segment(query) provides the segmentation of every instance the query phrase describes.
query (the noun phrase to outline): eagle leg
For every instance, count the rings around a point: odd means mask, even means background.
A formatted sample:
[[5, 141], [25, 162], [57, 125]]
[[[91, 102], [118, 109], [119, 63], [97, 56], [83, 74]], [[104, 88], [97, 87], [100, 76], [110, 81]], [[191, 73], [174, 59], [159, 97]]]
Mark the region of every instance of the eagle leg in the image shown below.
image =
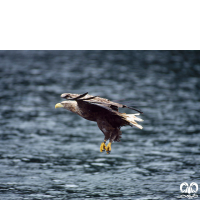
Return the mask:
[[106, 147], [105, 142], [106, 144], [106, 140], [103, 140], [105, 141], [101, 143], [100, 148], [100, 152], [101, 152], [105, 151]]
[[106, 147], [106, 150], [107, 154], [110, 154], [111, 150], [111, 145], [112, 143], [110, 141]]

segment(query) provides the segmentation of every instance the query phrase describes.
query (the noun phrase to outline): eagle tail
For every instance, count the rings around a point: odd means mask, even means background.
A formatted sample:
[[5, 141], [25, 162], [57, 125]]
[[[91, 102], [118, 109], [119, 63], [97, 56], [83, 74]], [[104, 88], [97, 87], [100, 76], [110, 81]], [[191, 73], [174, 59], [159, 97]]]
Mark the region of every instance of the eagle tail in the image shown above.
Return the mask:
[[125, 114], [125, 117], [126, 121], [127, 121], [131, 124], [129, 125], [133, 125], [141, 129], [142, 129], [144, 128], [135, 121], [137, 121], [142, 122], [143, 120], [142, 119], [137, 117], [136, 115], [140, 115], [140, 113], [136, 113], [138, 114]]

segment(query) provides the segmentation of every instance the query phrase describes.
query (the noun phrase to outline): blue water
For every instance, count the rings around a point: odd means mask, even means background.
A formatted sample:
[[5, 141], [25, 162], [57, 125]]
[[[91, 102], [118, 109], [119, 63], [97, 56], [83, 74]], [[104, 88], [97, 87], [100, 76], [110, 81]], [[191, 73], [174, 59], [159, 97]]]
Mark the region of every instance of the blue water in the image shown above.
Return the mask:
[[[57, 200], [64, 199], [177, 199], [181, 194], [179, 185], [183, 182], [195, 182], [200, 185], [200, 51], [194, 51], [0, 51], [0, 167], [0, 198], [4, 200], [37, 199], [53, 199]], [[75, 93], [83, 93], [88, 92], [92, 95], [96, 95], [113, 100], [126, 100], [132, 105], [138, 106], [144, 113], [141, 117], [145, 122], [139, 123], [144, 127], [143, 131], [134, 127], [123, 127], [121, 142], [112, 143], [112, 154], [100, 153], [99, 148], [104, 136], [95, 123], [84, 119], [63, 109], [55, 109], [55, 104], [62, 101], [59, 95], [66, 92]], [[121, 112], [134, 113], [134, 111], [125, 109]]]

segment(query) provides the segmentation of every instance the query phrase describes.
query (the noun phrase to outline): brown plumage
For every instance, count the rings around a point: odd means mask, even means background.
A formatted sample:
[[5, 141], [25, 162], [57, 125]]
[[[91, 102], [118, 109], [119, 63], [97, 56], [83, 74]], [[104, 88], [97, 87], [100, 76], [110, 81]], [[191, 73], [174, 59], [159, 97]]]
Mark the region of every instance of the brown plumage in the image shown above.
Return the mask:
[[[87, 93], [81, 94], [83, 95], [77, 94], [65, 93], [60, 96], [68, 100], [60, 103], [56, 104], [55, 108], [62, 107], [72, 112], [77, 114], [86, 119], [92, 121], [96, 121], [99, 128], [105, 135], [104, 142], [101, 144], [100, 149], [101, 152], [105, 150], [109, 154], [111, 150], [111, 143], [114, 141], [120, 141], [121, 135], [120, 127], [128, 125], [132, 126], [133, 124], [142, 130], [142, 126], [138, 124], [134, 121], [144, 121], [136, 116], [143, 112], [134, 108], [108, 100], [108, 99], [90, 95]], [[118, 108], [128, 108], [136, 111], [141, 113], [134, 114], [130, 114], [122, 113], [118, 112]], [[106, 146], [105, 144], [108, 139], [110, 143]]]

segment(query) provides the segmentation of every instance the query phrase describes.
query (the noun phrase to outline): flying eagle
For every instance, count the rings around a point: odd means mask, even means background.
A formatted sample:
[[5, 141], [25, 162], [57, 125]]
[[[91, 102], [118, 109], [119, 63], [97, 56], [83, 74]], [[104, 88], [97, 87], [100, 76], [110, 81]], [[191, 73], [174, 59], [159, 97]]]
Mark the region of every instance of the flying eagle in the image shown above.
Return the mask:
[[[64, 93], [60, 96], [68, 100], [63, 102], [55, 104], [55, 108], [59, 108], [62, 107], [74, 113], [75, 113], [88, 120], [97, 122], [98, 128], [105, 134], [104, 142], [101, 143], [100, 148], [100, 152], [105, 151], [109, 154], [111, 150], [111, 145], [114, 140], [120, 142], [121, 134], [120, 127], [128, 125], [132, 126], [133, 125], [141, 129], [144, 128], [135, 121], [144, 121], [136, 116], [143, 112], [132, 107], [129, 107], [125, 105], [110, 101], [110, 100], [96, 96], [89, 95], [87, 92], [81, 95], [79, 94]], [[139, 113], [133, 114], [120, 113], [117, 108], [128, 108], [136, 111]], [[106, 141], [109, 140], [107, 147], [106, 145]]]

